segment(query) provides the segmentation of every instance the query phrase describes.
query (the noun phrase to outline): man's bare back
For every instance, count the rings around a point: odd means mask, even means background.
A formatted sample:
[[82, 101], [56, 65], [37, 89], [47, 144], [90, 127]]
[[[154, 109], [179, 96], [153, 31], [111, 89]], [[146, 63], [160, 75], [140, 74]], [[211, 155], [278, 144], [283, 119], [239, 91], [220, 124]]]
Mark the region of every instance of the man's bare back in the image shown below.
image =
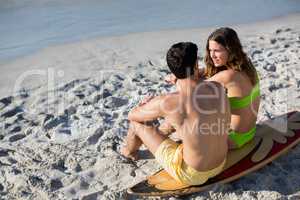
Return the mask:
[[218, 83], [205, 81], [198, 83], [192, 80], [181, 82], [182, 87], [187, 88], [176, 93], [168, 94], [155, 97], [149, 102], [132, 110], [129, 114], [129, 120], [139, 122], [145, 122], [153, 120], [159, 117], [164, 118], [166, 124], [170, 124], [172, 128], [176, 131], [177, 135], [182, 141], [184, 148], [184, 160], [191, 166], [200, 171], [209, 169], [221, 163], [224, 159], [227, 153], [227, 135], [230, 123], [230, 116], [229, 105], [223, 87]]

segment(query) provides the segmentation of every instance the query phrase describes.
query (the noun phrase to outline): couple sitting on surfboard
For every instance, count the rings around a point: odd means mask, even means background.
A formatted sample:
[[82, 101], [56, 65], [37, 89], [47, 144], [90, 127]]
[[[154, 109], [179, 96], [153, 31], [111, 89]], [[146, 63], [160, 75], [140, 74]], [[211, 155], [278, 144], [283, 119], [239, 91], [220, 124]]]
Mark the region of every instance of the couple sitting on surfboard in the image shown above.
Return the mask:
[[[197, 51], [197, 45], [190, 42], [182, 42], [175, 44], [168, 50], [166, 58], [168, 66], [173, 75], [167, 77], [169, 82], [176, 84], [177, 92], [154, 97], [143, 102], [129, 113], [130, 126], [121, 153], [128, 158], [137, 159], [137, 151], [143, 143], [155, 157], [158, 162], [175, 180], [187, 185], [199, 185], [204, 183], [210, 178], [220, 173], [225, 165], [228, 149], [240, 148], [254, 137], [256, 121], [260, 98], [257, 72], [249, 59], [242, 49], [241, 44], [236, 32], [230, 28], [219, 28], [212, 33], [207, 40], [205, 62], [207, 67], [203, 72], [198, 68]], [[179, 144], [168, 138], [168, 135], [175, 132], [183, 143]], [[159, 127], [153, 126], [150, 122], [159, 118], [164, 118], [164, 122]]]

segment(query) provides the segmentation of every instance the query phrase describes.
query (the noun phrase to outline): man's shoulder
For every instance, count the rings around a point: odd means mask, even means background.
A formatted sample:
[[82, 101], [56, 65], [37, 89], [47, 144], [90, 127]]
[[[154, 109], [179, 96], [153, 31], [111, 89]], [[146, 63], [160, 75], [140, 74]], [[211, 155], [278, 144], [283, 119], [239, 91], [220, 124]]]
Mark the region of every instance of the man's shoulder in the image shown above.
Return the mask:
[[159, 102], [160, 104], [160, 108], [163, 110], [165, 114], [169, 114], [170, 110], [174, 115], [174, 110], [176, 110], [180, 104], [180, 97], [179, 92], [171, 92], [173, 93], [168, 93], [160, 96]]
[[166, 102], [164, 103], [170, 102], [174, 102], [174, 100], [177, 100], [179, 96], [179, 92], [177, 91], [175, 92], [167, 93], [160, 96], [160, 100]]
[[172, 92], [170, 93], [162, 94], [155, 96], [155, 98], [151, 100], [154, 100], [160, 102], [165, 102], [165, 103], [169, 101], [171, 101], [178, 98], [176, 97], [179, 97], [179, 92]]

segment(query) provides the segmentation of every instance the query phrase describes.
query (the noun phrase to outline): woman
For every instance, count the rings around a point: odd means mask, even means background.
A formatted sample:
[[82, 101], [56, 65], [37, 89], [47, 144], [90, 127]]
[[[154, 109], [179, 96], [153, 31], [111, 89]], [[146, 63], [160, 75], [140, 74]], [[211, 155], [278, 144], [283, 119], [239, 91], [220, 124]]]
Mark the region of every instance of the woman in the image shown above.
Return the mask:
[[[254, 137], [256, 130], [256, 122], [260, 101], [259, 82], [257, 73], [252, 63], [243, 50], [237, 34], [233, 29], [226, 27], [224, 28], [220, 28], [211, 33], [207, 40], [205, 61], [206, 67], [200, 76], [207, 78], [210, 81], [216, 81], [222, 84], [226, 88], [231, 108], [231, 130], [229, 134], [229, 148], [240, 148]], [[166, 78], [167, 82], [175, 83], [177, 81], [171, 75]]]

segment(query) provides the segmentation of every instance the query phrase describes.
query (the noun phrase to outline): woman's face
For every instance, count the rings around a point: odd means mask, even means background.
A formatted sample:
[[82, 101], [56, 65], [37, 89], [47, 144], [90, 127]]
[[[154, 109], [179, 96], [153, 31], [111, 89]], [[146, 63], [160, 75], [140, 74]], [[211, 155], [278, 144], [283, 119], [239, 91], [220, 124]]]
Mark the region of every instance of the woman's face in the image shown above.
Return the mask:
[[228, 51], [220, 44], [215, 41], [211, 40], [209, 40], [209, 50], [210, 56], [213, 62], [215, 67], [224, 66], [225, 66], [228, 60]]

